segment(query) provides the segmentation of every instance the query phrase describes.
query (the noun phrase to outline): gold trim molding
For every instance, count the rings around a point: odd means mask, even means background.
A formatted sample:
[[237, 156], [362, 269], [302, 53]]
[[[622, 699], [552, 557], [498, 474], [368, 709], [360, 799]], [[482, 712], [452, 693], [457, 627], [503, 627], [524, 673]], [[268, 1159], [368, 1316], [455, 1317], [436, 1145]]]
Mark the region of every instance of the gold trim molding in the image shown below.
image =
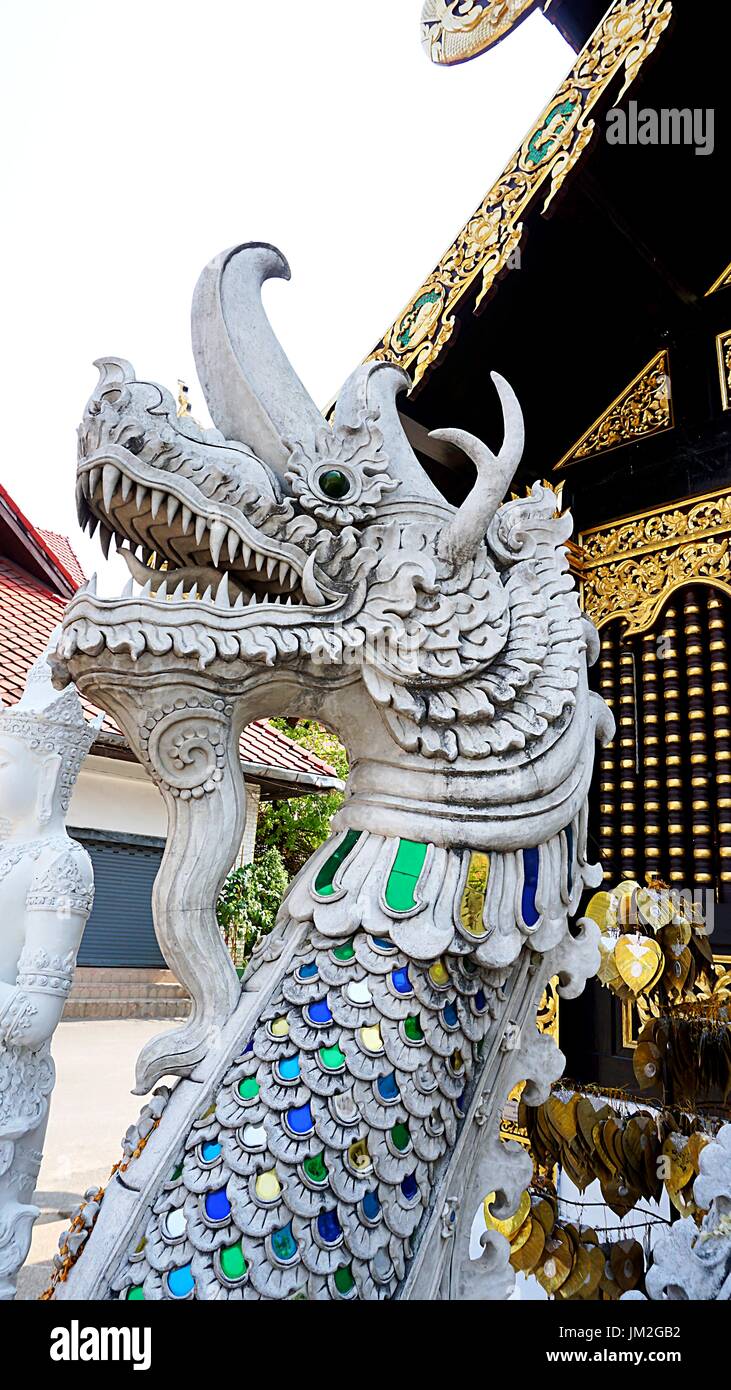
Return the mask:
[[668, 355], [666, 350], [661, 350], [641, 370], [555, 466], [554, 471], [566, 468], [587, 459], [616, 449], [632, 442], [672, 429], [674, 425]]
[[731, 287], [731, 261], [705, 293], [706, 298], [722, 288]]
[[624, 637], [650, 630], [670, 595], [688, 583], [713, 585], [731, 596], [731, 489], [726, 489], [677, 502], [587, 530], [580, 534], [582, 607], [598, 628], [616, 618], [625, 622]]
[[623, 72], [623, 85], [615, 100], [619, 101], [660, 39], [672, 16], [672, 0], [615, 0], [579, 55], [568, 75], [506, 167], [440, 261], [366, 360], [389, 361], [412, 371], [415, 386], [450, 340], [456, 321], [455, 310], [477, 279], [481, 280], [475, 308], [479, 307], [500, 272], [504, 271], [522, 239], [524, 217], [541, 190], [545, 190], [544, 212], [591, 138], [595, 127], [588, 115], [616, 76]]
[[[659, 1016], [659, 1009], [653, 1002], [652, 997], [640, 996], [635, 1000], [623, 999], [622, 1004], [622, 1047], [633, 1049], [637, 1046], [638, 1036], [645, 1024], [653, 1018]], [[695, 984], [693, 991], [693, 1000], [700, 1001], [717, 999], [722, 1003], [731, 1003], [731, 955], [715, 955], [710, 969], [715, 977], [712, 986], [704, 981], [701, 985]]]
[[723, 407], [724, 411], [731, 409], [731, 329], [717, 335], [716, 342], [718, 359], [719, 377]]
[[436, 64], [448, 66], [476, 57], [502, 39], [532, 10], [538, 7], [542, 0], [424, 0], [421, 17], [421, 29], [422, 43], [430, 60]]

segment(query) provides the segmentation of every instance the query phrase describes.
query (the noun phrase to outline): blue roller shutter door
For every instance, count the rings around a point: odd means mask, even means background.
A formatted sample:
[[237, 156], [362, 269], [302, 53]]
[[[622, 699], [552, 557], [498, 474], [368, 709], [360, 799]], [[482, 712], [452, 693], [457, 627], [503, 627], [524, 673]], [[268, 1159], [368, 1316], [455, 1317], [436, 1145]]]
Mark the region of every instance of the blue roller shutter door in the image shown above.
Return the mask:
[[151, 910], [152, 887], [161, 862], [164, 845], [148, 841], [135, 843], [72, 831], [73, 836], [83, 843], [92, 860], [95, 878], [95, 897], [94, 906], [85, 930], [78, 956], [78, 964], [82, 966], [111, 967], [166, 968], [155, 936]]

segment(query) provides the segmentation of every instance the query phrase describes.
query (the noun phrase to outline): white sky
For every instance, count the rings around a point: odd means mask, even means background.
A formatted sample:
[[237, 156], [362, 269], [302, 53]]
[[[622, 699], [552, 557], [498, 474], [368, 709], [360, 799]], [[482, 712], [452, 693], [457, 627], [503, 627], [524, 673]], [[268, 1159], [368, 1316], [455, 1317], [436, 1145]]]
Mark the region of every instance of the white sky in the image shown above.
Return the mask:
[[386, 329], [480, 200], [570, 66], [573, 55], [551, 24], [536, 12], [498, 49], [456, 69], [437, 69], [419, 45], [420, 0], [127, 0], [16, 0], [4, 7], [0, 79], [0, 186], [5, 210], [0, 228], [2, 450], [0, 480], [35, 524], [69, 533], [87, 569], [103, 567], [100, 548], [77, 530], [74, 501], [75, 429], [96, 376], [91, 360], [106, 353], [128, 357], [141, 375], [175, 388], [178, 376], [188, 381], [195, 415], [205, 415], [190, 351], [188, 316], [193, 285], [205, 262], [227, 246], [247, 239], [275, 242], [291, 262], [292, 282], [269, 282], [266, 303], [280, 338], [312, 395], [323, 406]]

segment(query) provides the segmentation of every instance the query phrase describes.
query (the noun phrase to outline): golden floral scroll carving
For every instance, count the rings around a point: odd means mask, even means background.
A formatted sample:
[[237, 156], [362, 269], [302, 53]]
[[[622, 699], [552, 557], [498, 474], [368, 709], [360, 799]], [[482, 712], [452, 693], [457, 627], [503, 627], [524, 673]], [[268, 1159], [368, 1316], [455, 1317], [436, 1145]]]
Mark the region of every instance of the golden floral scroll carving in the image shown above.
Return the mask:
[[629, 443], [672, 428], [673, 420], [668, 355], [663, 349], [646, 364], [630, 383], [569, 450], [555, 466], [555, 471], [566, 468], [585, 459], [617, 448]]

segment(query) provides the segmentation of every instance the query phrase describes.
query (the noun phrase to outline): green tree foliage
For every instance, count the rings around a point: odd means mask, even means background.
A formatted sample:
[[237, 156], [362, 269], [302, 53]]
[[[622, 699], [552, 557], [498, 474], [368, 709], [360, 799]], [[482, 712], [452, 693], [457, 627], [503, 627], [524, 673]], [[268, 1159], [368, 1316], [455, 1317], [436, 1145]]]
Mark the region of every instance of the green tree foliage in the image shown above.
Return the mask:
[[231, 872], [225, 882], [217, 904], [217, 917], [228, 948], [237, 966], [245, 964], [258, 941], [273, 929], [278, 910], [288, 885], [288, 876], [281, 854], [273, 847], [264, 850], [254, 861]]
[[[257, 846], [278, 848], [290, 877], [297, 874], [312, 854], [328, 836], [332, 818], [342, 803], [342, 794], [333, 792], [308, 795], [279, 802], [262, 803], [258, 821]], [[272, 719], [271, 724], [334, 768], [337, 776], [344, 779], [348, 771], [348, 759], [344, 748], [336, 736], [316, 721], [304, 720], [293, 726], [283, 719]]]

